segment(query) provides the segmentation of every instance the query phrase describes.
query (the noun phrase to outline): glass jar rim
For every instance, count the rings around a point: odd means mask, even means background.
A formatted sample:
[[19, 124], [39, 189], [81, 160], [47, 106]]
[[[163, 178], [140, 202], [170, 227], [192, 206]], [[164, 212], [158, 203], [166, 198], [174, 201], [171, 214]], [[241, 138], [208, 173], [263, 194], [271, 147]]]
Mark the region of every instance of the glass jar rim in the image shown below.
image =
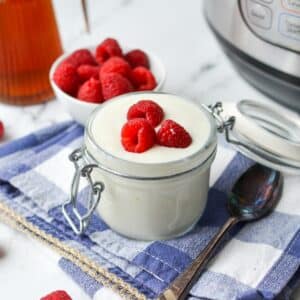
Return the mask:
[[[86, 125], [85, 129], [84, 140], [86, 151], [91, 158], [96, 162], [99, 162], [106, 169], [111, 170], [116, 173], [139, 178], [148, 178], [165, 177], [183, 173], [201, 165], [213, 155], [216, 149], [217, 141], [217, 132], [215, 120], [209, 112], [199, 104], [193, 102], [206, 116], [210, 126], [209, 136], [203, 146], [197, 151], [182, 159], [156, 163], [136, 162], [124, 159], [116, 156], [106, 151], [96, 142], [92, 132], [93, 123], [98, 112], [103, 109], [104, 106], [109, 105], [109, 102], [108, 103], [100, 106], [92, 113]], [[178, 96], [170, 93], [156, 92], [147, 92], [147, 94], [152, 95], [162, 94], [165, 95]], [[110, 100], [113, 101], [129, 95], [119, 95]], [[132, 95], [141, 94], [145, 95], [145, 92], [133, 92]], [[188, 101], [186, 98], [180, 96], [183, 100]], [[126, 163], [130, 165], [130, 168], [126, 167]], [[172, 165], [172, 170], [170, 170], [170, 165]]]

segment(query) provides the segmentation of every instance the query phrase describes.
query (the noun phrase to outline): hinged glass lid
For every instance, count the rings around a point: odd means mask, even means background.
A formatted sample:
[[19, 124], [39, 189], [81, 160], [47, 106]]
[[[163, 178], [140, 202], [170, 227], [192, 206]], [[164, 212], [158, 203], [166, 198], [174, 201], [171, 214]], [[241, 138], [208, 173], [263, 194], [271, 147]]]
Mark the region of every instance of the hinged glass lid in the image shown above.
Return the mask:
[[228, 142], [235, 145], [241, 153], [258, 162], [265, 165], [289, 173], [300, 174], [300, 118], [293, 113], [286, 110], [272, 107], [250, 100], [243, 100], [237, 103], [218, 103], [214, 106], [210, 106], [209, 109], [215, 118], [220, 132], [224, 132]]

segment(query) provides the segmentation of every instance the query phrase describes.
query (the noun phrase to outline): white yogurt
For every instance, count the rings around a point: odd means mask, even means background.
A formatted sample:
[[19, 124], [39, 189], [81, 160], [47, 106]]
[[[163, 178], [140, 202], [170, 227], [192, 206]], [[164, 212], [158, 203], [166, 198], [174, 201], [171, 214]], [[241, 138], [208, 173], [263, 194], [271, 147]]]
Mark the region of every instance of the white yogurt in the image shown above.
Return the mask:
[[[183, 234], [192, 227], [200, 218], [205, 207], [209, 182], [210, 166], [215, 156], [216, 140], [216, 129], [212, 117], [201, 107], [175, 95], [148, 92], [124, 95], [112, 100], [93, 113], [87, 126], [85, 138], [85, 162], [99, 165], [100, 169], [95, 169], [92, 175], [94, 181], [100, 181], [104, 183], [105, 189], [97, 209], [105, 222], [114, 230], [129, 237], [143, 240], [166, 239]], [[121, 129], [126, 120], [126, 116], [129, 106], [143, 99], [156, 101], [165, 111], [165, 119], [172, 119], [182, 125], [191, 134], [193, 141], [189, 147], [182, 149], [157, 146], [143, 153], [132, 153], [125, 151], [120, 142], [120, 135]]]
[[[96, 142], [103, 150], [112, 155], [121, 159], [135, 162], [146, 163], [164, 163], [173, 161], [183, 159], [196, 153], [199, 149], [203, 147], [209, 138], [211, 130], [207, 115], [194, 103], [185, 101], [178, 96], [174, 95], [157, 93], [157, 94], [142, 93], [140, 94], [126, 95], [109, 103], [100, 110], [95, 117], [91, 130]], [[183, 149], [176, 148], [162, 147], [157, 145], [143, 153], [134, 153], [125, 151], [121, 143], [121, 129], [126, 122], [127, 111], [131, 106], [140, 100], [151, 100], [160, 105], [165, 113], [164, 119], [172, 119], [184, 127], [190, 134], [192, 138], [192, 144], [188, 147]], [[159, 126], [155, 129], [158, 130]]]

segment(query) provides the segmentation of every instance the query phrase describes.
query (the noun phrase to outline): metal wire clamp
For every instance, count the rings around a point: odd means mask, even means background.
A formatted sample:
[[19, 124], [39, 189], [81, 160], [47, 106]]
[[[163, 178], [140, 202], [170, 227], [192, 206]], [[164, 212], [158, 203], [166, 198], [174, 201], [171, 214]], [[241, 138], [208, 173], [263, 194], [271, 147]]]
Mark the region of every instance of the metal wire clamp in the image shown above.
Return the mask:
[[[104, 189], [104, 184], [99, 181], [94, 183], [91, 175], [93, 171], [98, 166], [95, 164], [85, 164], [83, 161], [83, 156], [82, 149], [77, 149], [70, 154], [69, 159], [74, 165], [75, 169], [75, 173], [72, 181], [71, 188], [71, 197], [67, 202], [62, 205], [62, 212], [64, 216], [74, 232], [78, 235], [80, 235], [84, 233], [89, 224], [90, 219], [99, 202], [101, 198], [101, 195]], [[78, 209], [78, 192], [81, 178], [86, 178], [88, 183], [90, 187], [90, 192], [88, 197], [87, 210], [85, 214], [81, 215]], [[68, 204], [71, 206], [71, 211], [71, 212], [68, 212], [67, 209]], [[73, 213], [73, 220], [70, 213]], [[74, 218], [78, 222], [74, 222]]]
[[216, 122], [218, 132], [220, 133], [224, 133], [227, 142], [235, 144], [239, 144], [240, 143], [236, 141], [231, 139], [229, 135], [233, 128], [235, 123], [235, 117], [231, 116], [227, 118], [222, 117], [223, 107], [222, 102], [218, 102], [216, 103], [208, 106], [204, 105], [204, 108], [212, 115]]

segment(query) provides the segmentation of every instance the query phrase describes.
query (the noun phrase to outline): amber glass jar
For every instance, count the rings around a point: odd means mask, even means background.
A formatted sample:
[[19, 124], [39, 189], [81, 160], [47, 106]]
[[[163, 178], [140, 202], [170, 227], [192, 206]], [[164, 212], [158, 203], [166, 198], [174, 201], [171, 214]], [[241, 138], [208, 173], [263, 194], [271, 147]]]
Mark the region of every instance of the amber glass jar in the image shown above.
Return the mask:
[[62, 49], [56, 22], [51, 0], [0, 0], [0, 101], [8, 103], [22, 105], [40, 103], [49, 100], [53, 95], [49, 82], [48, 75], [50, 67], [53, 61], [62, 53]]

